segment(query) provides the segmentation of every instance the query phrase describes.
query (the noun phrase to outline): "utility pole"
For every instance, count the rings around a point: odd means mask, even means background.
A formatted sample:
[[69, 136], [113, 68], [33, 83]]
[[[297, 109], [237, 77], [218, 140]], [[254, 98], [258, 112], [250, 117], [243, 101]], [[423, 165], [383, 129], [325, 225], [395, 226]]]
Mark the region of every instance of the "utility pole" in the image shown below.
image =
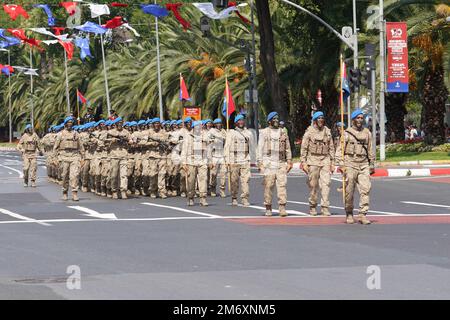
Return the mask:
[[[159, 32], [159, 30], [158, 18], [156, 15], [155, 17], [155, 27], [156, 39], [157, 59], [157, 71], [159, 98], [159, 113], [161, 121], [165, 120], [164, 119], [163, 106], [162, 89], [161, 78], [160, 55]], [[154, 4], [156, 4], [156, 0], [154, 2]]]
[[380, 106], [379, 110], [380, 116], [380, 160], [384, 161], [386, 157], [385, 152], [385, 84], [385, 36], [384, 13], [384, 0], [379, 0], [379, 8], [380, 16], [379, 20], [380, 40], [380, 65]]
[[[256, 42], [255, 37], [254, 14], [254, 1], [252, 0], [250, 1], [251, 11], [251, 24], [252, 42], [252, 46], [251, 50], [253, 55], [252, 68], [252, 73], [253, 90], [258, 90], [257, 86], [256, 71]], [[259, 121], [258, 106], [258, 102], [253, 101], [253, 98], [253, 92], [251, 92], [251, 100], [253, 103], [254, 120], [256, 135], [258, 139], [259, 137]]]
[[[353, 0], [353, 36], [354, 42], [353, 47], [354, 45], [353, 58], [353, 66], [355, 69], [358, 68], [358, 37], [357, 22], [356, 1], [357, 0]], [[354, 95], [354, 99], [355, 109], [359, 107], [359, 93], [355, 91]], [[350, 113], [350, 110], [347, 111]]]

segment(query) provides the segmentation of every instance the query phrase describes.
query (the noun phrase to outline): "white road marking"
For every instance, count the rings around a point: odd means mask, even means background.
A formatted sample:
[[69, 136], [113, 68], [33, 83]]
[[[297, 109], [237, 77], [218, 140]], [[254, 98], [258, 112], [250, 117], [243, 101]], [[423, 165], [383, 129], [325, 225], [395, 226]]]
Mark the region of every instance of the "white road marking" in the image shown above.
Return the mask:
[[[289, 214], [292, 214], [302, 216], [310, 216], [306, 213], [300, 212], [301, 211], [291, 210], [287, 210], [285, 211]], [[267, 209], [264, 207], [252, 205], [245, 207], [241, 205], [239, 205], [240, 207], [249, 208], [259, 209], [264, 211]], [[279, 213], [279, 210], [275, 209], [271, 210], [276, 213]]]
[[419, 205], [423, 206], [438, 207], [450, 209], [450, 206], [448, 205], [433, 204], [429, 203], [414, 202], [408, 201], [401, 201], [402, 203], [409, 204]]
[[431, 168], [450, 168], [450, 165], [440, 164], [432, 164], [430, 165], [424, 165], [424, 167]]
[[46, 226], [50, 226], [50, 224], [37, 220], [15, 213], [5, 209], [0, 208], [0, 213], [7, 215], [25, 222], [30, 222], [35, 223]]
[[6, 168], [6, 169], [14, 171], [18, 173], [20, 178], [23, 178], [23, 173], [20, 171], [14, 168], [12, 168], [8, 166], [0, 164], [0, 166]]
[[435, 179], [450, 178], [450, 175], [443, 175], [439, 176], [431, 176], [419, 177], [401, 178], [394, 178], [382, 177], [378, 177], [374, 178], [377, 180], [386, 181], [396, 181], [415, 180], [422, 180]]
[[87, 213], [86, 216], [88, 216], [101, 219], [117, 219], [116, 215], [113, 213], [100, 213], [96, 211], [85, 207], [79, 206], [68, 206], [68, 208], [70, 208], [81, 211]]
[[[385, 215], [398, 216], [409, 215], [407, 214], [392, 212], [380, 211], [374, 210], [370, 210], [367, 212], [372, 213], [381, 214]], [[305, 202], [293, 201], [286, 201], [289, 203], [301, 204], [310, 206], [309, 205], [309, 203]], [[344, 207], [333, 206], [329, 206], [329, 208], [346, 210], [344, 208]], [[318, 206], [320, 206], [319, 204]]]
[[163, 205], [152, 203], [150, 203], [144, 202], [143, 205], [153, 206], [158, 207], [171, 209], [176, 211], [187, 212], [185, 213], [190, 213], [202, 216], [217, 218], [218, 218], [222, 217], [217, 215], [201, 212], [187, 209], [171, 206]]
[[337, 181], [342, 183], [342, 179], [336, 178], [331, 177], [331, 180]]

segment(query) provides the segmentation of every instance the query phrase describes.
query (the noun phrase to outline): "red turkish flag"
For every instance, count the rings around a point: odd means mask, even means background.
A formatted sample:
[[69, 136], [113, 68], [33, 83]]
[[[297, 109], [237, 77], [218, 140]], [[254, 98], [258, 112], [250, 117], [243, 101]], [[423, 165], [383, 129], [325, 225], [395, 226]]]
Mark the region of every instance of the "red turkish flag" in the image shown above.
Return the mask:
[[74, 45], [73, 43], [69, 41], [65, 41], [59, 40], [58, 42], [62, 45], [67, 54], [67, 56], [68, 60], [72, 60], [74, 51]]
[[4, 6], [3, 4], [4, 11], [10, 16], [13, 21], [15, 21], [18, 16], [20, 15], [24, 17], [26, 19], [30, 18], [29, 17], [28, 13], [24, 10], [22, 6], [18, 5], [10, 4], [5, 4]]
[[75, 2], [61, 2], [60, 5], [62, 7], [64, 7], [69, 14], [71, 16], [75, 14], [77, 6], [77, 3]]
[[61, 35], [61, 31], [62, 32], [67, 28], [63, 27], [53, 27], [51, 28], [55, 31], [55, 35], [57, 35], [57, 36]]
[[113, 7], [127, 7], [130, 5], [121, 3], [116, 2], [112, 2], [110, 5]]
[[124, 24], [122, 17], [118, 16], [117, 16], [112, 19], [106, 22], [107, 23], [102, 26], [109, 29], [113, 29], [118, 27]]
[[13, 29], [9, 28], [8, 31], [9, 32], [15, 37], [27, 43], [31, 46], [36, 46], [39, 50], [44, 51], [44, 49], [40, 47], [40, 45], [41, 41], [36, 39], [30, 38], [29, 38], [25, 35], [25, 31], [22, 29]]

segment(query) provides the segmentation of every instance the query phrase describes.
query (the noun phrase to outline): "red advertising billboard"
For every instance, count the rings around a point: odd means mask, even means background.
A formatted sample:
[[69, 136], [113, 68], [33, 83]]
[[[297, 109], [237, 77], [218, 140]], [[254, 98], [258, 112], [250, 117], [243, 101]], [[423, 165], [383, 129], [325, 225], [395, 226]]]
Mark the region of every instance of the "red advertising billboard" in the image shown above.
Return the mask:
[[387, 49], [387, 92], [409, 92], [408, 64], [407, 30], [407, 26], [405, 22], [387, 22], [386, 25]]

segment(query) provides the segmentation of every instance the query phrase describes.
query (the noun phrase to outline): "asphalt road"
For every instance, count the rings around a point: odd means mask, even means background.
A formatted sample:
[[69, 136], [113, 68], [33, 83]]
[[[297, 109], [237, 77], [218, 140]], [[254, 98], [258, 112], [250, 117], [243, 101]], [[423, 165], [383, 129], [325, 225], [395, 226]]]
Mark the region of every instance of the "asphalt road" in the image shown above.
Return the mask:
[[209, 199], [210, 207], [187, 207], [185, 198], [155, 199], [144, 197], [116, 201], [84, 193], [80, 193], [81, 202], [62, 201], [60, 187], [47, 182], [43, 159], [39, 159], [38, 188], [22, 187], [20, 155], [13, 152], [0, 152], [0, 299], [450, 299], [450, 177], [406, 178], [373, 178], [370, 219], [375, 223], [369, 226], [345, 225], [341, 196], [335, 189], [340, 185], [339, 176], [334, 176], [331, 199], [333, 217], [307, 217], [307, 188], [304, 175], [293, 173], [288, 180], [288, 218], [264, 218], [262, 178], [255, 173], [251, 180], [251, 207], [232, 207], [230, 197]]

